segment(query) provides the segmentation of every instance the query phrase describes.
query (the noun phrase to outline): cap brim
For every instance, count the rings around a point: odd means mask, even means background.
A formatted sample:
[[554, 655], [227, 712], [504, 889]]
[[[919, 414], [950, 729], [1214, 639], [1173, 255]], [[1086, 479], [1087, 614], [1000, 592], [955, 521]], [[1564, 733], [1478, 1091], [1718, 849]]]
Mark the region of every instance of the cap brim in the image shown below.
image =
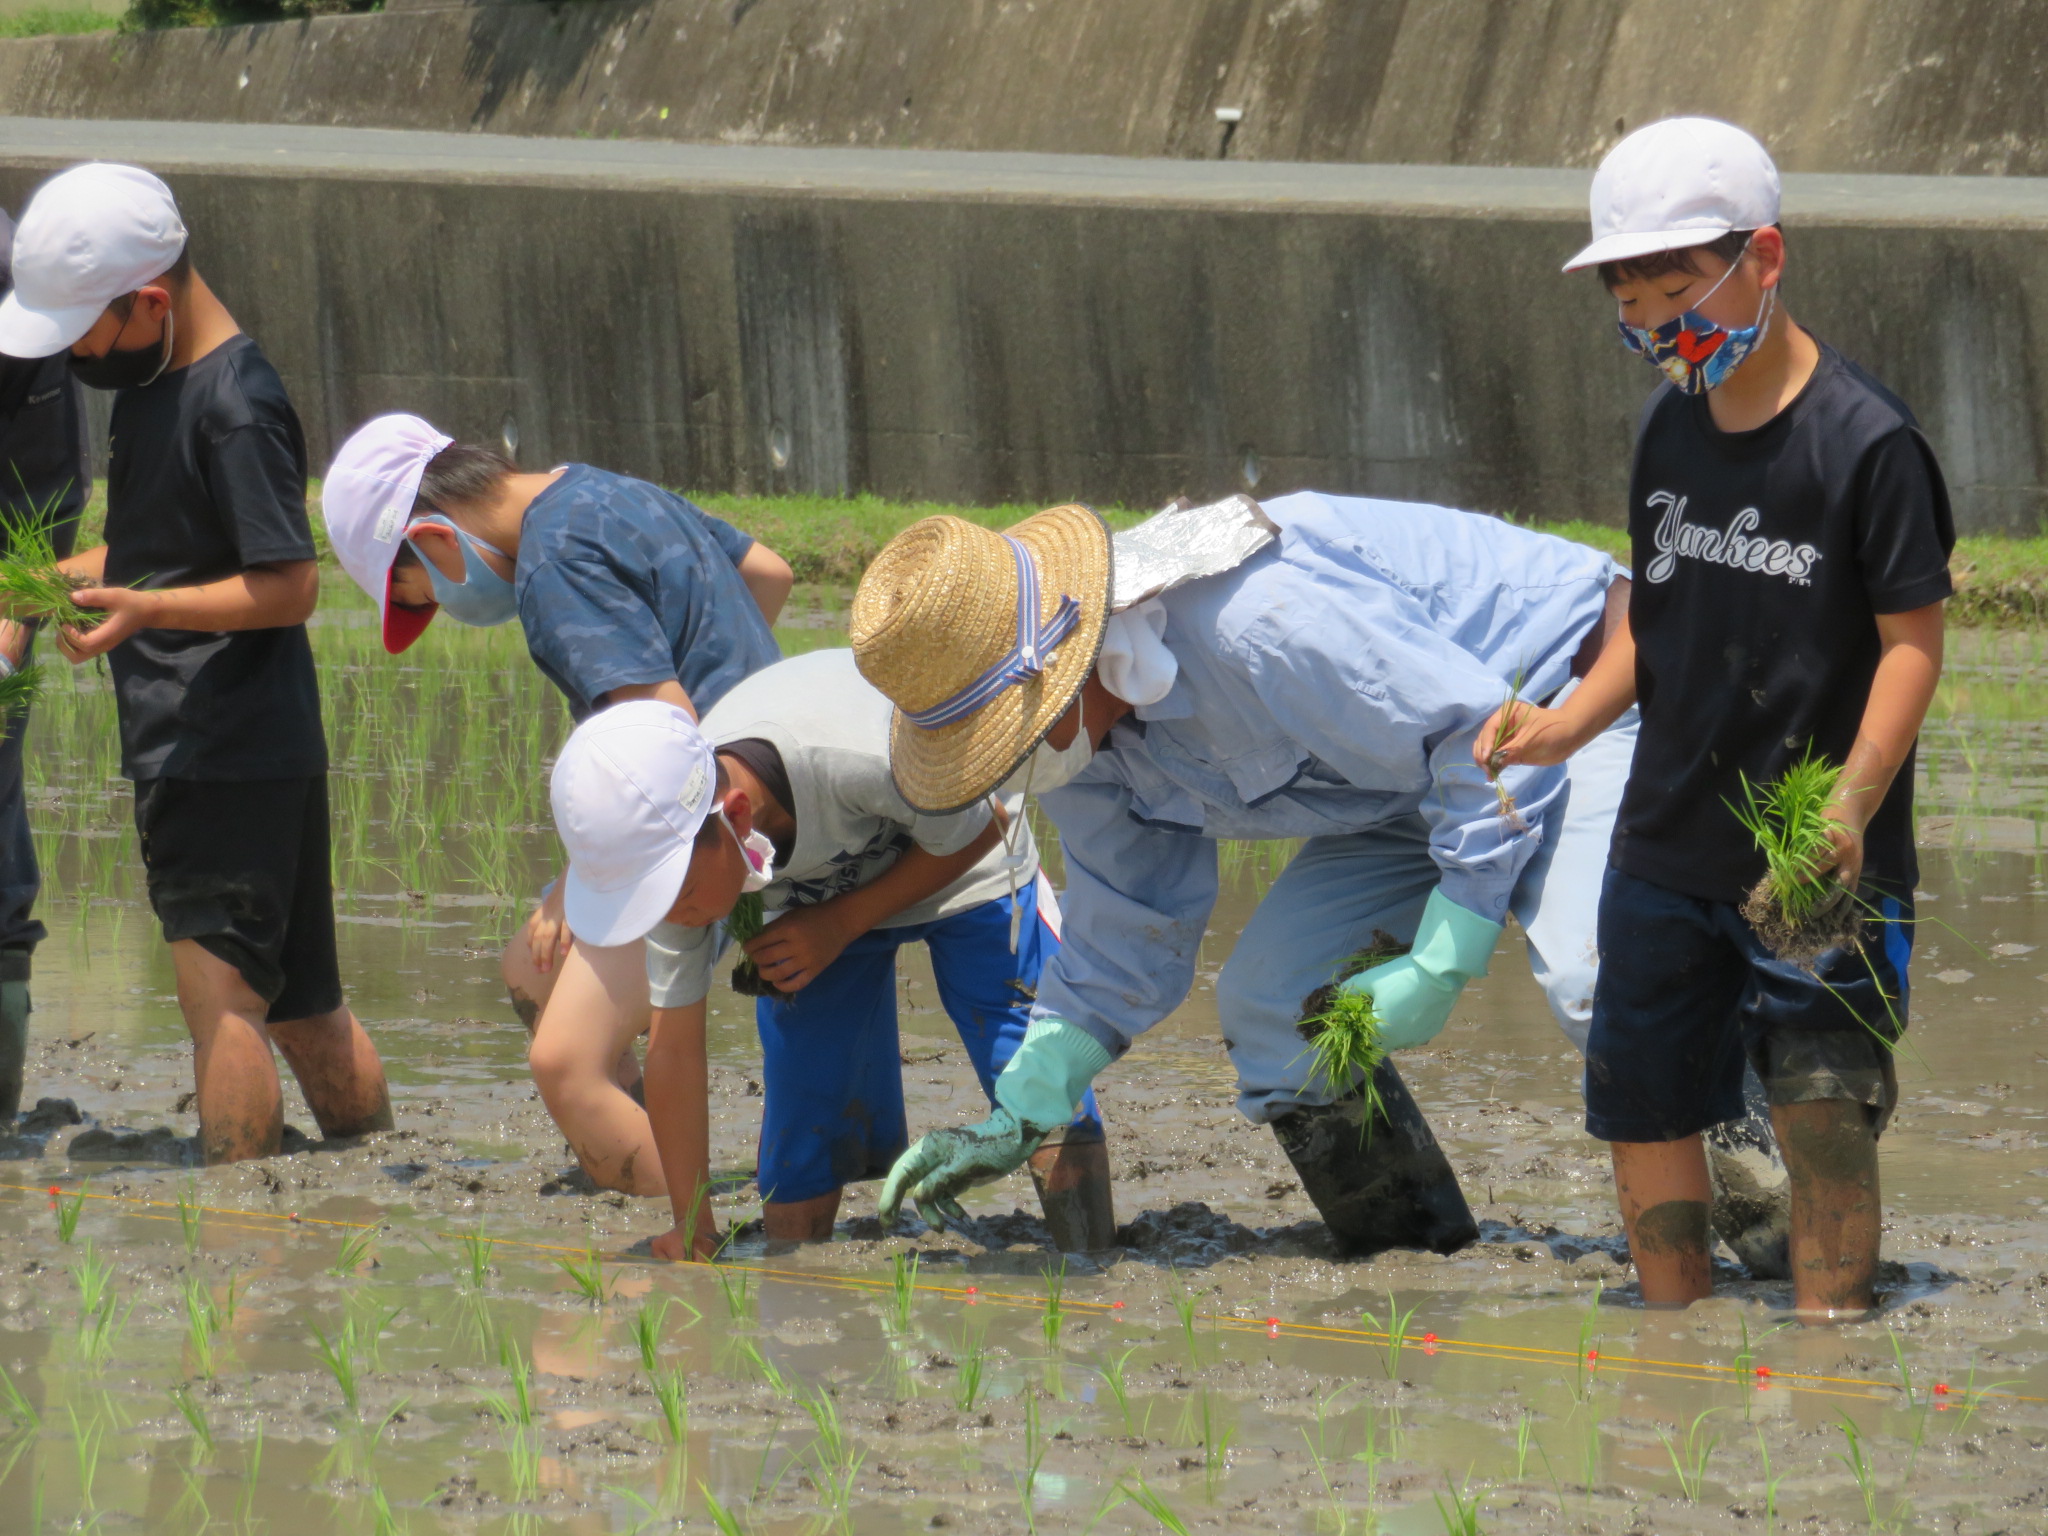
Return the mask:
[[583, 883], [572, 864], [564, 879], [564, 914], [570, 931], [578, 941], [603, 949], [641, 940], [661, 922], [676, 900], [688, 870], [695, 843], [682, 843], [652, 871], [628, 885], [609, 891], [599, 891]]
[[1570, 272], [1610, 262], [1627, 261], [1654, 254], [1706, 244], [1731, 232], [1731, 227], [1715, 226], [1650, 232], [1622, 232], [1600, 238], [1582, 250], [1563, 266], [1562, 271]]
[[438, 604], [413, 607], [400, 606], [391, 600], [389, 590], [390, 571], [386, 571], [386, 593], [382, 602], [382, 642], [388, 654], [400, 654], [410, 647], [425, 631], [438, 611]]
[[0, 353], [18, 358], [37, 359], [51, 356], [66, 350], [83, 338], [106, 308], [105, 304], [92, 304], [50, 311], [32, 309], [22, 304], [16, 293], [10, 292], [0, 303]]
[[897, 787], [910, 807], [926, 814], [948, 814], [983, 798], [1010, 777], [1072, 705], [1095, 666], [1101, 648], [1112, 586], [1112, 547], [1108, 528], [1094, 511], [1076, 504], [1039, 513], [1005, 531], [1025, 546], [1037, 567], [1042, 598], [1054, 605], [1062, 595], [1074, 595], [1081, 607], [1080, 622], [1039, 677], [1007, 688], [976, 712], [950, 725], [928, 730], [911, 723], [899, 708], [892, 716], [890, 767]]

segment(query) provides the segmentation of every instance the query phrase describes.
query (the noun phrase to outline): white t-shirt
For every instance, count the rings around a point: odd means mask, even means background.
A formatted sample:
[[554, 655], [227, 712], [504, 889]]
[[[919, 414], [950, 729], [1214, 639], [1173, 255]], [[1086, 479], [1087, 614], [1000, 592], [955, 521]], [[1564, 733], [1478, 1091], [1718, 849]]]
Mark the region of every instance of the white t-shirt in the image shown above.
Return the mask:
[[[958, 852], [983, 831], [991, 817], [985, 800], [946, 816], [929, 816], [913, 810], [898, 793], [889, 771], [890, 702], [856, 670], [851, 650], [831, 648], [783, 660], [747, 677], [705, 715], [702, 729], [714, 746], [750, 737], [774, 744], [788, 776], [796, 834], [790, 858], [762, 894], [769, 913], [818, 903], [868, 884], [887, 870], [913, 844], [936, 856]], [[1002, 796], [1011, 834], [950, 886], [878, 924], [884, 928], [917, 925], [953, 915], [1027, 886], [1037, 877], [1038, 859], [1021, 796]], [[650, 999], [654, 1007], [678, 1008], [703, 1000], [726, 941], [722, 925], [697, 929], [661, 923], [646, 937]]]

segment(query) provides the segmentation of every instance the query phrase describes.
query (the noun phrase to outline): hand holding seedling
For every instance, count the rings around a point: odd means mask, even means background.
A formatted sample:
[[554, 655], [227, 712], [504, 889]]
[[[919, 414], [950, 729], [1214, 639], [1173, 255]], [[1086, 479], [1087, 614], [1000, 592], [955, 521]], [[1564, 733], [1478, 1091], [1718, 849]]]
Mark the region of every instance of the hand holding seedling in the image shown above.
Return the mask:
[[1481, 727], [1473, 743], [1474, 762], [1492, 778], [1510, 766], [1549, 766], [1562, 763], [1598, 734], [1599, 727], [1576, 719], [1569, 707], [1550, 709], [1516, 699], [1504, 703]]
[[839, 902], [829, 901], [813, 906], [789, 910], [744, 944], [743, 949], [763, 979], [785, 994], [797, 993], [816, 979], [866, 927], [855, 928], [845, 919], [845, 910]]
[[544, 894], [528, 923], [527, 932], [532, 962], [539, 972], [546, 974], [566, 955], [574, 938], [566, 922], [562, 879], [557, 879]]
[[1859, 888], [1865, 853], [1864, 828], [1854, 822], [1849, 808], [1837, 802], [1822, 812], [1825, 824], [1823, 832], [1833, 856], [1829, 863], [1826, 854], [1821, 855], [1823, 867], [1816, 870], [1812, 878], [1832, 877], [1833, 882], [1853, 892]]
[[71, 624], [60, 625], [55, 634], [60, 652], [74, 664], [79, 664], [110, 651], [144, 628], [154, 627], [162, 593], [120, 587], [95, 586], [78, 589], [71, 598], [79, 608], [102, 611], [107, 616], [89, 627]]

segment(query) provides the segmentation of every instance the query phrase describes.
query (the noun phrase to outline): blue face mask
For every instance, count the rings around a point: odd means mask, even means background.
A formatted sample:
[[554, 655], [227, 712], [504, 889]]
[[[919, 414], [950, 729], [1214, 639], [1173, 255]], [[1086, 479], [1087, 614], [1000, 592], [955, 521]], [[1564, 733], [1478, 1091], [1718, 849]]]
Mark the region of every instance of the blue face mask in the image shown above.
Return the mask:
[[491, 627], [509, 622], [518, 615], [514, 583], [499, 575], [483, 560], [480, 549], [510, 559], [503, 551], [466, 533], [446, 517], [436, 513], [415, 520], [449, 528], [456, 533], [464, 555], [464, 580], [459, 583], [449, 580], [432, 560], [420, 552], [438, 606], [453, 619], [471, 627]]

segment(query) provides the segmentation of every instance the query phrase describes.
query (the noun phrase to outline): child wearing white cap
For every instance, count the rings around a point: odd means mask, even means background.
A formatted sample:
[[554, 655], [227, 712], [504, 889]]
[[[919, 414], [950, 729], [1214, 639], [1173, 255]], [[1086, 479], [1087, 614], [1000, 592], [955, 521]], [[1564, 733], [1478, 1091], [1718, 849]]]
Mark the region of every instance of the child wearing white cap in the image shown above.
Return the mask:
[[83, 384], [114, 391], [105, 543], [64, 560], [61, 568], [88, 581], [75, 599], [107, 616], [92, 629], [60, 629], [58, 647], [76, 664], [104, 654], [115, 681], [124, 775], [134, 781], [136, 820], [151, 901], [172, 950], [180, 1006], [194, 1041], [201, 1152], [209, 1163], [274, 1154], [281, 1144], [281, 1100], [272, 1044], [291, 1066], [324, 1133], [349, 1136], [392, 1126], [388, 1094], [378, 1054], [343, 999], [336, 952], [328, 850], [327, 757], [306, 623], [318, 598], [315, 553], [305, 507], [306, 454], [299, 422], [275, 370], [191, 265], [185, 227], [168, 187], [139, 167], [98, 163], [73, 167], [41, 185], [22, 214], [12, 249], [14, 290], [0, 305], [0, 351], [23, 358], [62, 354]]
[[[473, 627], [520, 621], [532, 660], [565, 696], [576, 719], [624, 702], [654, 698], [697, 715], [780, 654], [770, 627], [793, 583], [789, 565], [749, 535], [657, 485], [581, 464], [524, 474], [494, 450], [457, 442], [416, 415], [390, 412], [358, 427], [337, 453], [323, 485], [323, 512], [337, 559], [379, 608], [385, 649], [400, 654], [418, 640], [438, 613]], [[537, 1086], [588, 1176], [600, 1186], [653, 1197], [665, 1193], [661, 1166], [639, 1097], [641, 1073], [630, 1044], [648, 1025], [644, 960], [638, 938], [619, 946], [572, 941], [557, 880], [504, 951], [501, 965], [514, 1008], [532, 1036], [528, 1057]], [[597, 1040], [620, 1042], [605, 1056], [593, 1051]]]
[[[908, 1143], [895, 1003], [896, 952], [909, 942], [928, 946], [939, 993], [986, 1093], [1023, 1041], [1042, 965], [1057, 944], [1057, 905], [1041, 879], [1020, 795], [981, 800], [944, 815], [918, 814], [903, 799], [889, 775], [890, 704], [859, 675], [847, 650], [825, 650], [786, 660], [747, 679], [706, 715], [701, 733], [676, 711], [652, 704], [625, 705], [588, 720], [564, 747], [552, 784], [558, 826], [572, 858], [564, 889], [571, 925], [602, 943], [645, 938], [654, 1023], [647, 1059], [647, 1102], [680, 1229], [707, 1174], [701, 1059], [706, 997], [735, 902], [756, 889], [772, 921], [743, 947], [769, 992], [756, 1000], [765, 1093], [757, 1176], [770, 1240], [829, 1239], [845, 1183], [881, 1176]], [[1055, 1129], [1030, 1163], [1055, 1244], [1070, 1250], [1102, 1249], [1114, 1241], [1106, 1148], [1093, 1097], [1085, 1095], [1069, 1123]], [[680, 1231], [657, 1240], [658, 1255], [686, 1257]]]
[[[1875, 1141], [1897, 1097], [1891, 1054], [1904, 1022], [1913, 917], [1912, 766], [1916, 735], [1939, 676], [1953, 524], [1941, 472], [1910, 410], [1872, 377], [1794, 321], [1781, 296], [1789, 262], [1775, 166], [1756, 139], [1725, 122], [1679, 117], [1638, 130], [1609, 154], [1592, 181], [1593, 240], [1565, 269], [1594, 268], [1617, 304], [1621, 340], [1665, 375], [1642, 416], [1627, 506], [1636, 573], [1628, 620], [1580, 688], [1555, 710], [1521, 706], [1506, 762], [1559, 763], [1634, 704], [1642, 725], [1606, 871], [1585, 1085], [1588, 1132], [1611, 1143], [1619, 1199], [1646, 1303], [1683, 1306], [1710, 1291], [1709, 1178], [1700, 1133], [1741, 1114], [1745, 1056], [1761, 1078], [1791, 1181], [1791, 1266], [1799, 1314], [1816, 1320], [1869, 1308], [1881, 1227]], [[1734, 809], [1810, 754], [1844, 770], [1827, 814], [1832, 855], [1811, 877], [1835, 883], [1842, 940], [1799, 965], [1766, 947], [1743, 906], [1765, 863]]]

